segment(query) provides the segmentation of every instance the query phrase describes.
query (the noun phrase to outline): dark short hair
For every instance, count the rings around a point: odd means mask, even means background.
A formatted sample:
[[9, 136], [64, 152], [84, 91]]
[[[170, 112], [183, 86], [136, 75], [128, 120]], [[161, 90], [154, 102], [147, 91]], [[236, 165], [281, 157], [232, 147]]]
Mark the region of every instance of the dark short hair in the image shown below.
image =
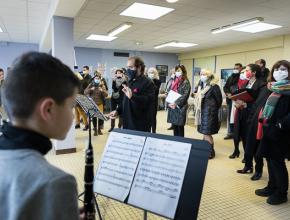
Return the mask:
[[1, 68], [0, 67], [0, 72], [4, 72], [5, 71]]
[[87, 66], [83, 66], [84, 69], [89, 70], [89, 67]]
[[117, 69], [115, 72], [116, 75], [118, 72], [121, 72], [123, 75], [124, 73], [123, 69]]
[[15, 60], [8, 74], [3, 87], [2, 98], [5, 110], [6, 110], [10, 118], [14, 118], [25, 119], [29, 117], [33, 114], [37, 102], [46, 97], [52, 98], [56, 103], [60, 105], [64, 103], [66, 99], [74, 94], [75, 90], [79, 88], [80, 82], [76, 75], [72, 72], [70, 68], [57, 59], [45, 53], [30, 52], [25, 54], [24, 54]]
[[142, 58], [137, 56], [132, 56], [134, 57], [129, 57], [128, 61], [129, 60], [134, 60], [134, 64], [136, 68], [142, 67], [141, 68], [141, 73], [144, 74], [145, 68], [145, 64]]
[[[290, 62], [286, 60], [280, 60], [276, 62], [273, 66], [267, 80], [269, 82], [275, 81], [275, 80], [273, 76], [274, 70], [279, 68], [279, 67], [283, 65], [284, 66], [288, 69], [288, 74], [290, 74]], [[288, 75], [288, 80], [290, 77], [290, 75]]]
[[179, 69], [180, 68], [181, 69], [183, 74], [182, 77], [183, 80], [188, 79], [187, 75], [187, 71], [184, 65], [180, 64], [179, 64], [175, 66], [175, 71]]
[[249, 64], [246, 66], [250, 67], [251, 71], [257, 73], [255, 75], [257, 79], [261, 77], [261, 67], [259, 65], [255, 64]]
[[264, 68], [266, 65], [266, 61], [264, 59], [260, 59], [258, 60], [254, 63], [259, 63], [263, 64]]
[[236, 63], [235, 66], [239, 66], [241, 68], [244, 66], [240, 63]]

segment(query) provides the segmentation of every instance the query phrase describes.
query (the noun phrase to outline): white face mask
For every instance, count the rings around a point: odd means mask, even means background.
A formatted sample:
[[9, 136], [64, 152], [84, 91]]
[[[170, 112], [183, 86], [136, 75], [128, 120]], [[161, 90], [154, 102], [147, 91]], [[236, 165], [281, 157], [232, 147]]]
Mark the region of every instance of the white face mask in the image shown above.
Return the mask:
[[148, 77], [152, 79], [154, 78], [154, 73], [148, 73]]
[[171, 74], [171, 78], [174, 79], [175, 78], [175, 74], [173, 74], [175, 73]]
[[233, 71], [234, 74], [238, 74], [239, 72], [239, 70], [235, 69]]
[[241, 73], [240, 76], [241, 81], [242, 80], [246, 80], [248, 78], [246, 78], [244, 73]]
[[274, 79], [278, 82], [279, 81], [280, 81], [284, 80], [288, 78], [288, 71], [286, 70], [275, 70], [273, 74]]
[[201, 74], [200, 79], [202, 82], [206, 82], [208, 80], [208, 76], [204, 75], [202, 75]]
[[175, 72], [176, 77], [178, 77], [182, 76], [182, 72]]

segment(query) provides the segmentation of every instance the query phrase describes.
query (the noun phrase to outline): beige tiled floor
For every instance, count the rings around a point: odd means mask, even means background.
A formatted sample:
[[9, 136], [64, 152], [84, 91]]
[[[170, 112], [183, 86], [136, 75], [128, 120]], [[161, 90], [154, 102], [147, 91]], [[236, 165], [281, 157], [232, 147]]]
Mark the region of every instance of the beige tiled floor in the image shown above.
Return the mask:
[[[249, 219], [258, 220], [256, 219], [279, 220], [290, 219], [290, 202], [277, 206], [270, 206], [265, 203], [265, 198], [258, 197], [254, 195], [254, 190], [265, 186], [267, 182], [267, 171], [265, 167], [262, 180], [254, 182], [250, 180], [250, 175], [241, 175], [236, 173], [237, 169], [242, 168], [241, 158], [233, 160], [228, 159], [228, 155], [232, 152], [232, 140], [224, 141], [223, 138], [226, 132], [226, 128], [222, 128], [219, 134], [214, 136], [217, 156], [214, 160], [209, 161], [201, 202], [198, 219]], [[84, 155], [83, 149], [87, 144], [87, 133], [82, 131], [78, 130], [77, 135], [77, 153], [62, 155], [54, 155], [53, 151], [47, 155], [47, 159], [53, 164], [74, 175], [77, 179], [79, 191], [83, 191]], [[98, 202], [103, 216], [105, 220], [139, 220], [143, 219], [143, 212], [139, 210], [104, 197], [98, 197]], [[105, 123], [104, 135], [93, 138], [93, 142], [95, 158], [95, 167], [98, 164], [108, 135], [108, 131], [109, 122]], [[166, 122], [166, 112], [158, 112], [158, 126], [157, 133], [172, 134], [172, 132], [165, 129], [169, 126]], [[186, 126], [185, 132], [185, 136], [191, 138], [201, 138], [194, 127]], [[162, 218], [149, 214], [148, 219], [162, 219]]]

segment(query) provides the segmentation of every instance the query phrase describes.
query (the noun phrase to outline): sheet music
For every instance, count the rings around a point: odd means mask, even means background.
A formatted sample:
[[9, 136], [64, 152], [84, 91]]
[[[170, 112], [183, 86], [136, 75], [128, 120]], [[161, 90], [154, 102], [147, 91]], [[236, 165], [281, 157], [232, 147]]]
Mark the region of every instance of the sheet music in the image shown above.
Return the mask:
[[76, 101], [81, 107], [85, 112], [86, 114], [90, 113], [88, 114], [92, 117], [96, 117], [102, 120], [106, 121], [109, 119], [101, 112], [100, 111], [98, 107], [95, 103], [90, 97], [83, 95], [78, 94], [76, 98]]
[[177, 99], [181, 97], [182, 96], [178, 93], [172, 90], [170, 90], [167, 97], [166, 98], [166, 102], [172, 104], [174, 104]]
[[129, 198], [128, 203], [136, 206], [162, 215], [170, 218], [174, 218], [179, 199], [180, 194], [185, 173], [191, 148], [191, 144], [148, 137], [145, 143], [144, 149], [139, 163], [133, 183]]
[[100, 162], [94, 183], [94, 191], [103, 195], [116, 199], [120, 201], [124, 201], [128, 195], [131, 187], [134, 176], [143, 148], [146, 137], [113, 132], [111, 132], [104, 151], [101, 162]]

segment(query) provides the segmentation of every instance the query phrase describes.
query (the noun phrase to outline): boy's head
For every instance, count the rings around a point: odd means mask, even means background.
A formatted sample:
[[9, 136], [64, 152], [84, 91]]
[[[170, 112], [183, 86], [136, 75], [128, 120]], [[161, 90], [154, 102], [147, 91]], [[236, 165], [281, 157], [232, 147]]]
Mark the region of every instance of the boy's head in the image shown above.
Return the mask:
[[30, 52], [21, 56], [15, 60], [4, 83], [2, 98], [5, 110], [6, 110], [13, 125], [31, 129], [36, 131], [50, 138], [60, 139], [64, 139], [70, 127], [73, 120], [73, 109], [75, 101], [75, 97], [79, 87], [79, 80], [71, 70], [59, 60], [45, 53]]

